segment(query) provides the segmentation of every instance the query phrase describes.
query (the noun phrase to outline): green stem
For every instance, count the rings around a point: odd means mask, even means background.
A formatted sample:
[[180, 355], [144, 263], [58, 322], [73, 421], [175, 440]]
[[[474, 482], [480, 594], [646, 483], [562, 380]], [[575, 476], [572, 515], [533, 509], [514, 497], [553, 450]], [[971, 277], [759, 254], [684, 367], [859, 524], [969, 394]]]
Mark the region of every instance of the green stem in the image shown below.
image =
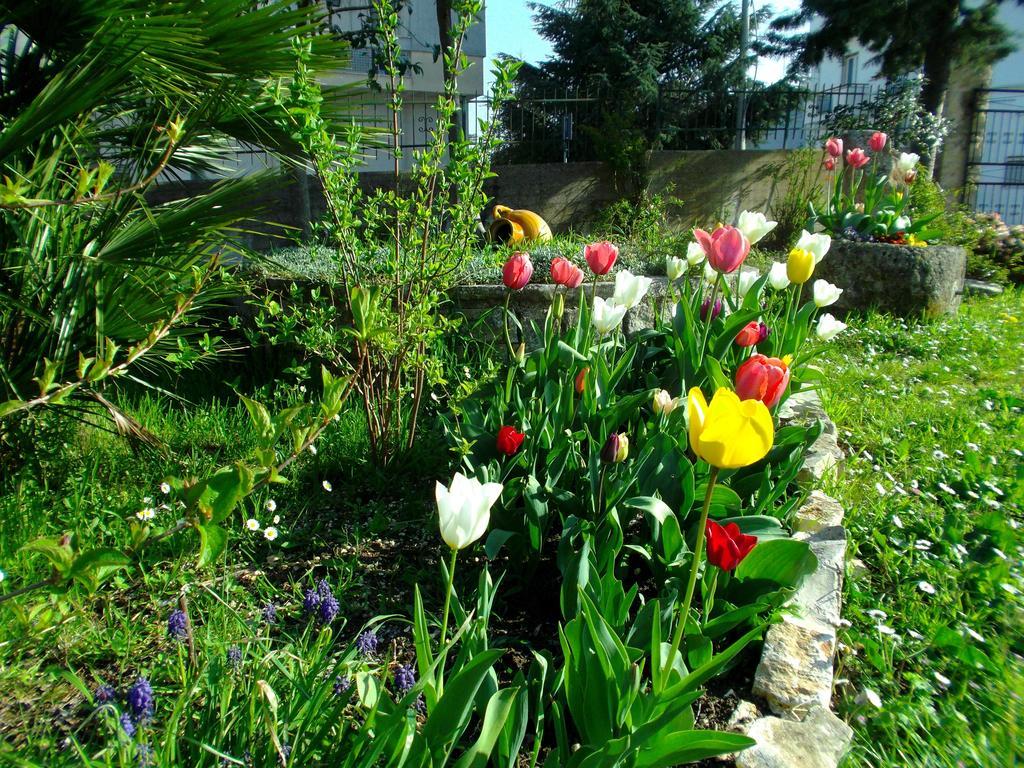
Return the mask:
[[508, 324], [510, 302], [511, 296], [511, 291], [507, 291], [504, 306], [504, 334], [510, 357], [510, 360], [515, 358], [515, 351], [512, 344], [509, 329], [509, 322]]
[[[703, 364], [710, 327], [713, 321], [715, 303], [722, 278], [722, 273], [719, 272], [714, 283], [711, 295], [708, 301], [708, 306], [707, 315], [704, 321], [704, 329], [701, 346], [699, 352], [699, 363], [697, 367], [699, 371]], [[700, 305], [698, 305], [697, 317], [700, 318]]]
[[710, 508], [713, 491], [720, 469], [712, 466], [701, 514], [698, 524], [697, 535], [690, 574], [680, 616], [676, 627], [671, 649], [662, 672], [662, 688], [667, 683], [668, 675], [681, 644], [687, 625], [699, 567], [702, 559], [705, 540], [705, 530]]
[[446, 647], [446, 641], [451, 597], [453, 589], [454, 575], [458, 551], [453, 547], [448, 572], [448, 579], [443, 612], [439, 649], [438, 677], [437, 694], [439, 699], [443, 692], [443, 686], [444, 670], [447, 651]]
[[708, 593], [704, 602], [703, 617], [703, 625], [706, 625], [710, 619], [713, 609], [717, 587], [717, 584], [720, 568], [715, 567], [712, 574], [712, 578]]
[[604, 493], [604, 488], [607, 466], [599, 456], [599, 461], [602, 461], [601, 468], [599, 475], [599, 483], [597, 499], [597, 503], [595, 509], [595, 520], [600, 519], [603, 513]]

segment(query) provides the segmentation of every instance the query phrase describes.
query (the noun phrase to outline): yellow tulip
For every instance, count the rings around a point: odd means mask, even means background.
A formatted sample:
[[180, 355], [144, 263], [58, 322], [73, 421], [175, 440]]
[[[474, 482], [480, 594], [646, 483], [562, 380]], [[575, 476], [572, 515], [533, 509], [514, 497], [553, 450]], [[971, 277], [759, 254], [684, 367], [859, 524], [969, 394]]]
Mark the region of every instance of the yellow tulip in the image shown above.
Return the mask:
[[813, 273], [815, 265], [815, 259], [814, 254], [807, 250], [795, 248], [790, 251], [787, 263], [787, 276], [792, 283], [797, 284], [802, 284], [808, 281]]
[[762, 459], [773, 445], [774, 429], [772, 418], [766, 406], [758, 400], [741, 401], [735, 393], [725, 388], [718, 389], [709, 406], [700, 388], [694, 386], [688, 394], [689, 435], [690, 446], [697, 455], [712, 466], [722, 469], [732, 469], [750, 465]]

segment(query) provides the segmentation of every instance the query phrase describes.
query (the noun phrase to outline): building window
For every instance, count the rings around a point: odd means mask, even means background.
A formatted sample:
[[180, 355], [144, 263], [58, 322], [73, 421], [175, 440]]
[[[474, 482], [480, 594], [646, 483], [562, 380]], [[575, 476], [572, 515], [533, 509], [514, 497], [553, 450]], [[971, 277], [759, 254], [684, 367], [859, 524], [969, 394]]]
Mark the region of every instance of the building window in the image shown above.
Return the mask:
[[856, 83], [857, 67], [857, 54], [849, 54], [843, 57], [842, 66], [842, 85], [850, 85]]

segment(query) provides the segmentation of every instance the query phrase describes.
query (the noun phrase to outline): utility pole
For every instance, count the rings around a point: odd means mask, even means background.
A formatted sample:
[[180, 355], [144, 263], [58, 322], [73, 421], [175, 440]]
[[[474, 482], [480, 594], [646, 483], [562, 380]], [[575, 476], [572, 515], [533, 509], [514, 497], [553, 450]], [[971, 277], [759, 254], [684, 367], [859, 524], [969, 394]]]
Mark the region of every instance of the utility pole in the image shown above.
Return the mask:
[[749, 44], [750, 9], [750, 0], [742, 0], [741, 7], [740, 48], [739, 58], [741, 73], [740, 87], [736, 99], [736, 130], [735, 149], [740, 150], [746, 149], [746, 110], [747, 64]]

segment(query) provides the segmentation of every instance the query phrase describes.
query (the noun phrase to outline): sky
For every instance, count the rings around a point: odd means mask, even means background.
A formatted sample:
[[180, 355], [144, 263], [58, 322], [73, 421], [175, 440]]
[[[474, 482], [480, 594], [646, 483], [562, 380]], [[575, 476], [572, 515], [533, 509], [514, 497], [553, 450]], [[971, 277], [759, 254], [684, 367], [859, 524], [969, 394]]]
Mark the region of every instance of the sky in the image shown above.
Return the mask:
[[[538, 63], [551, 55], [551, 45], [534, 30], [531, 10], [526, 0], [486, 0], [485, 7], [488, 57], [493, 57], [501, 53], [507, 53], [531, 63]], [[785, 61], [762, 59], [753, 74], [761, 81], [770, 82], [779, 79], [785, 68]], [[796, 10], [800, 4], [799, 0], [776, 0], [770, 5], [776, 13]], [[489, 87], [491, 79], [488, 73], [485, 77], [485, 85]]]

